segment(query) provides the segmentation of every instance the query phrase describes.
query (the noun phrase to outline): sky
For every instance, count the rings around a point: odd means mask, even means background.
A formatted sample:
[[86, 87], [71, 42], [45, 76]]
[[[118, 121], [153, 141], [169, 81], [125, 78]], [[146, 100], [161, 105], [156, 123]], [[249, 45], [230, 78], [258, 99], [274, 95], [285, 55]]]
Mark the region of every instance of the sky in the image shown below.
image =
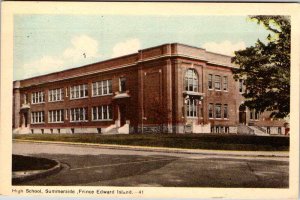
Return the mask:
[[205, 48], [206, 50], [227, 55], [233, 55], [234, 51], [254, 45], [258, 38], [264, 41], [269, 32], [255, 22], [250, 20], [245, 16], [183, 16], [173, 15], [169, 16], [147, 15], [136, 16], [122, 15], [14, 15], [14, 80], [20, 80], [40, 75], [72, 68], [113, 58], [119, 56], [135, 53], [139, 50], [167, 43], [181, 43], [197, 47]]

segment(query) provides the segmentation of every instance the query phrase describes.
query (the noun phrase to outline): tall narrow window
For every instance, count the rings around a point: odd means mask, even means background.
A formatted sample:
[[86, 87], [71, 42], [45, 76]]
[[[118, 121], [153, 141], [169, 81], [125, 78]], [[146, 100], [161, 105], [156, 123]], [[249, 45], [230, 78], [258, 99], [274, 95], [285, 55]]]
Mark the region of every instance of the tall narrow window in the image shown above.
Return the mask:
[[226, 91], [228, 90], [228, 78], [229, 77], [225, 76], [223, 78], [223, 90]]
[[221, 118], [221, 104], [216, 104], [215, 107], [215, 118], [219, 118], [217, 119]]
[[193, 99], [189, 99], [187, 102], [187, 107], [186, 109], [187, 117], [197, 117], [197, 100]]
[[251, 109], [253, 110], [250, 110], [250, 119], [253, 120], [258, 120], [259, 118], [259, 111], [258, 113], [255, 109]]
[[224, 108], [223, 117], [224, 119], [228, 119], [228, 105], [226, 104], [224, 104]]
[[210, 103], [208, 107], [208, 116], [209, 118], [213, 118], [213, 104]]
[[239, 92], [242, 93], [244, 92], [244, 85], [243, 87], [244, 82], [243, 79], [239, 79]]
[[210, 74], [208, 76], [208, 87], [209, 89], [213, 89], [213, 76], [214, 75]]
[[219, 75], [215, 75], [215, 90], [221, 90], [221, 77]]
[[119, 80], [119, 91], [122, 92], [126, 92], [127, 88], [126, 85], [126, 78], [125, 77], [121, 77]]
[[193, 69], [188, 69], [185, 74], [185, 90], [187, 91], [191, 91], [198, 92], [198, 76], [197, 72]]

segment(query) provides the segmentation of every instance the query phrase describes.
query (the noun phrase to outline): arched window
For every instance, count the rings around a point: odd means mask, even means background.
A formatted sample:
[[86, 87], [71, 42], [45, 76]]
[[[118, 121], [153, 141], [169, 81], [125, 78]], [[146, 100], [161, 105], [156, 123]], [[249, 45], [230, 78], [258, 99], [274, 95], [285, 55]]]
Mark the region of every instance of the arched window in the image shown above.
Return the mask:
[[198, 76], [197, 72], [193, 69], [188, 69], [185, 74], [185, 90], [188, 91], [198, 92]]

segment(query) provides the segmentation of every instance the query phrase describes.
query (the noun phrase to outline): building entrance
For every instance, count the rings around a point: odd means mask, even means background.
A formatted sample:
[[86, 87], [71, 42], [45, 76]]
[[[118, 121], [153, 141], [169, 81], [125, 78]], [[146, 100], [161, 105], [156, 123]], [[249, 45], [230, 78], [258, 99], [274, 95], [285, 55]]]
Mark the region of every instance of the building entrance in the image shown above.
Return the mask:
[[242, 124], [246, 124], [246, 107], [243, 105], [242, 104], [239, 108], [239, 123]]
[[123, 104], [119, 105], [119, 114], [120, 126], [124, 126], [126, 123], [126, 105], [121, 105]]

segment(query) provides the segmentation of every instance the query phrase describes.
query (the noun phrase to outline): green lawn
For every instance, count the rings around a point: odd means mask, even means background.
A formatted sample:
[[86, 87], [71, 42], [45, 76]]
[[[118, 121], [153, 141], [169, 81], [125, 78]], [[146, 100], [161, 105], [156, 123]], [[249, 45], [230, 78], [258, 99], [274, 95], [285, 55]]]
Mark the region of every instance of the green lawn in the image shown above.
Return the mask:
[[27, 135], [13, 135], [13, 139], [37, 140], [50, 141], [77, 142], [84, 143], [109, 144], [141, 146], [162, 147], [194, 149], [238, 150], [257, 151], [289, 151], [289, 137], [254, 136], [236, 135], [196, 134], [141, 134], [119, 135], [82, 134], [29, 134]]

